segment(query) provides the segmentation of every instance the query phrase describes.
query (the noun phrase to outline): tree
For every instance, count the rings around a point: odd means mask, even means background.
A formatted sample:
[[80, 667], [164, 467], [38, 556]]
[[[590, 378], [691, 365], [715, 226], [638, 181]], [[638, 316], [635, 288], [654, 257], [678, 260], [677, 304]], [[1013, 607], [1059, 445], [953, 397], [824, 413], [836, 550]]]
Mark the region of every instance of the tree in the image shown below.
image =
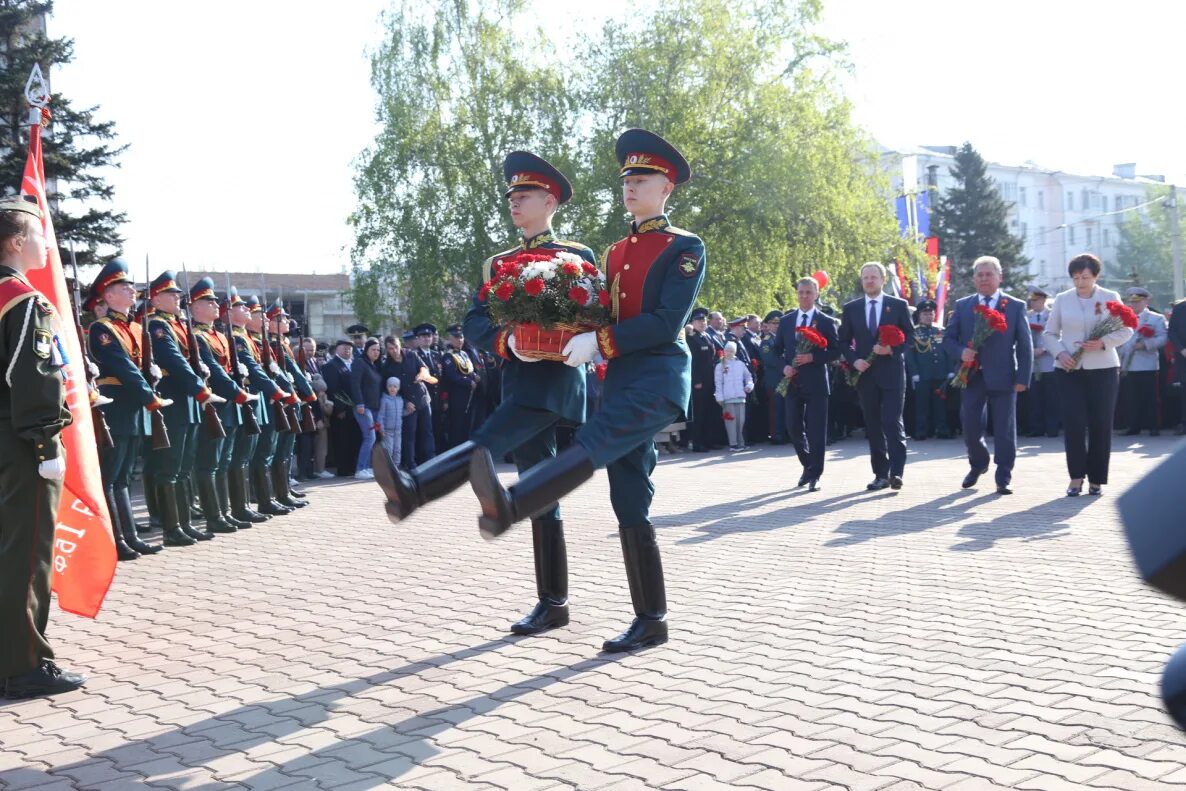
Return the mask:
[[955, 155], [955, 165], [948, 170], [957, 183], [938, 199], [932, 215], [932, 226], [939, 240], [940, 252], [947, 257], [951, 267], [951, 295], [958, 298], [973, 292], [971, 264], [980, 255], [992, 255], [1000, 260], [1004, 276], [1003, 289], [1023, 287], [1030, 260], [1022, 254], [1023, 241], [1009, 231], [1007, 217], [1009, 208], [992, 179], [988, 177], [986, 163], [967, 141]]
[[[51, 121], [43, 136], [43, 157], [47, 176], [52, 217], [64, 260], [68, 260], [67, 241], [73, 242], [80, 265], [105, 263], [120, 254], [123, 240], [118, 231], [127, 216], [108, 207], [114, 192], [101, 174], [103, 168], [118, 167], [118, 157], [127, 147], [115, 144], [115, 123], [98, 120], [98, 106], [78, 110], [62, 94], [53, 93], [50, 101]], [[52, 12], [53, 2], [32, 0], [0, 0], [0, 46], [5, 47], [0, 58], [0, 182], [6, 195], [18, 192], [25, 166], [28, 141], [28, 107], [24, 95], [26, 81], [35, 62], [47, 76], [53, 65], [73, 61], [73, 41], [63, 38], [47, 38], [44, 29], [44, 16]]]
[[[1181, 207], [1179, 197], [1179, 206], [1175, 209], [1166, 206], [1164, 201], [1150, 205], [1142, 210], [1127, 213], [1119, 226], [1120, 237], [1116, 255], [1118, 272], [1113, 273], [1106, 271], [1102, 279], [1109, 287], [1122, 288], [1132, 285], [1141, 285], [1152, 293], [1152, 305], [1164, 307], [1172, 304], [1174, 295], [1170, 212], [1176, 210], [1179, 214], [1179, 226], [1186, 226], [1186, 214]], [[1149, 188], [1146, 200], [1168, 197], [1170, 188], [1163, 186]]]

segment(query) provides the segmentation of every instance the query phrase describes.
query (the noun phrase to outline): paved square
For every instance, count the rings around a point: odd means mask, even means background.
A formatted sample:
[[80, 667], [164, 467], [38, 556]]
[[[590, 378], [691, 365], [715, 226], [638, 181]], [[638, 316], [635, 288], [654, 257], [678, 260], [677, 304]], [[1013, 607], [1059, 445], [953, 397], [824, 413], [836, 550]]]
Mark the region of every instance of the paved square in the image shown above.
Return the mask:
[[572, 625], [535, 639], [512, 637], [505, 629], [535, 603], [529, 528], [521, 525], [493, 544], [478, 538], [472, 494], [466, 488], [396, 528], [383, 517], [381, 494], [371, 481], [311, 485], [310, 508], [236, 535], [120, 565], [116, 583], [98, 622], [54, 612], [50, 630], [63, 665], [92, 676], [84, 692], [51, 699], [0, 703], [0, 788], [166, 788], [679, 789], [1049, 789], [1186, 787], [1186, 738], [1163, 715], [1155, 692], [1168, 653], [1186, 639], [1186, 608], [1145, 588], [1131, 568], [1115, 512], [1116, 495], [1176, 446], [1169, 437], [1118, 443], [1105, 497], [1068, 499], [1060, 440], [1022, 441], [1013, 497], [995, 496], [989, 475], [975, 491], [958, 489], [967, 464], [956, 440], [914, 443], [902, 492], [864, 492], [871, 474], [860, 438], [833, 446], [820, 493], [789, 489], [800, 473], [790, 448], [766, 448], [728, 456], [664, 456], [656, 476], [655, 516], [667, 572], [672, 642], [634, 656], [600, 656], [600, 643], [628, 623], [631, 611], [603, 472], [563, 504], [570, 554]]

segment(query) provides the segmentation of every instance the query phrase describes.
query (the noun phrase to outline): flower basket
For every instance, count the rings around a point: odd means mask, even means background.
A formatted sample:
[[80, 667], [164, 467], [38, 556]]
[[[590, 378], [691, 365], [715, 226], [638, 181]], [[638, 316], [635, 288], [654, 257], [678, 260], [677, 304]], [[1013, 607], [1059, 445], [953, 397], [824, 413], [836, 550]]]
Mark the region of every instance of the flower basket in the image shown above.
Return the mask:
[[598, 329], [598, 324], [576, 324], [558, 323], [545, 330], [539, 323], [523, 322], [513, 322], [516, 349], [519, 354], [539, 359], [563, 362], [567, 357], [561, 352], [575, 335]]

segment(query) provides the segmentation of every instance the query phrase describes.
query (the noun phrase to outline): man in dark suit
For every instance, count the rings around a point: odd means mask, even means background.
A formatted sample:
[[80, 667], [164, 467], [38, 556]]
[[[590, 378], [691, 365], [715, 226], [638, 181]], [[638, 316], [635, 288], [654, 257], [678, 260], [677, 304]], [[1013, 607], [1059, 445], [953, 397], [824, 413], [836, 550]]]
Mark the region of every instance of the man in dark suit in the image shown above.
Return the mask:
[[1173, 366], [1177, 381], [1181, 389], [1179, 397], [1182, 401], [1180, 422], [1175, 431], [1176, 436], [1186, 433], [1186, 300], [1180, 300], [1172, 308], [1168, 325], [1168, 339], [1173, 348], [1174, 357]]
[[692, 358], [692, 402], [690, 432], [691, 450], [695, 452], [709, 451], [712, 444], [713, 426], [711, 422], [714, 416], [720, 423], [720, 407], [714, 399], [714, 373], [717, 360], [716, 347], [706, 333], [708, 311], [702, 307], [692, 311], [690, 322], [693, 330], [687, 337], [687, 342]]
[[352, 477], [356, 471], [358, 450], [361, 445], [361, 433], [353, 416], [353, 406], [350, 402], [350, 370], [355, 360], [353, 343], [341, 338], [334, 346], [334, 354], [321, 370], [327, 387], [327, 397], [333, 406], [329, 431], [329, 438], [338, 476]]
[[[883, 293], [886, 271], [882, 263], [872, 262], [861, 267], [861, 282], [865, 295], [844, 305], [839, 340], [841, 351], [850, 365], [861, 374], [856, 386], [864, 419], [875, 478], [866, 488], [872, 491], [890, 488], [901, 489], [906, 455], [905, 429], [902, 418], [904, 405], [906, 378], [903, 350], [913, 341], [913, 326], [906, 301]], [[905, 336], [905, 343], [895, 348], [880, 344], [878, 335], [880, 326], [897, 326]], [[871, 354], [875, 358], [871, 364], [867, 359]]]
[[[949, 356], [973, 367], [961, 400], [961, 423], [971, 469], [963, 481], [962, 488], [971, 488], [988, 469], [990, 458], [984, 436], [987, 419], [986, 409], [991, 405], [993, 426], [997, 493], [1004, 495], [1011, 494], [1010, 484], [1016, 453], [1016, 399], [1029, 385], [1033, 363], [1033, 338], [1029, 326], [1025, 302], [1001, 292], [1002, 272], [999, 260], [992, 256], [980, 256], [973, 264], [973, 282], [977, 293], [957, 301], [944, 335], [943, 345]], [[971, 348], [977, 322], [976, 309], [979, 305], [1003, 313], [1007, 322], [1006, 332], [992, 332], [978, 351]]]
[[[784, 360], [783, 376], [792, 377], [785, 400], [787, 429], [803, 469], [797, 486], [809, 485], [810, 491], [816, 491], [823, 472], [830, 391], [828, 364], [840, 355], [840, 346], [836, 320], [816, 309], [819, 287], [815, 279], [806, 276], [797, 282], [799, 309], [783, 315], [771, 349]], [[827, 347], [798, 354], [798, 330], [802, 328], [813, 328], [827, 340]]]

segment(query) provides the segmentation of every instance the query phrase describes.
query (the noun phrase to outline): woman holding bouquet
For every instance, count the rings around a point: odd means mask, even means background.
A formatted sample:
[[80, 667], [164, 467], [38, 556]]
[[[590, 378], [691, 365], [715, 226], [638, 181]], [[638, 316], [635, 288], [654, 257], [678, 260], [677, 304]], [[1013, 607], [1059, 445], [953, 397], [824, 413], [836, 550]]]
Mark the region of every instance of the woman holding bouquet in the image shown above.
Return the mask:
[[1089, 493], [1098, 496], [1107, 480], [1114, 412], [1118, 387], [1120, 360], [1116, 350], [1132, 336], [1134, 330], [1125, 324], [1122, 311], [1132, 312], [1120, 302], [1120, 294], [1097, 285], [1102, 263], [1094, 254], [1085, 253], [1072, 258], [1067, 269], [1075, 287], [1056, 295], [1043, 336], [1044, 346], [1056, 359], [1055, 381], [1062, 412], [1066, 458], [1070, 480], [1066, 496], [1079, 496], [1085, 476], [1090, 484]]

